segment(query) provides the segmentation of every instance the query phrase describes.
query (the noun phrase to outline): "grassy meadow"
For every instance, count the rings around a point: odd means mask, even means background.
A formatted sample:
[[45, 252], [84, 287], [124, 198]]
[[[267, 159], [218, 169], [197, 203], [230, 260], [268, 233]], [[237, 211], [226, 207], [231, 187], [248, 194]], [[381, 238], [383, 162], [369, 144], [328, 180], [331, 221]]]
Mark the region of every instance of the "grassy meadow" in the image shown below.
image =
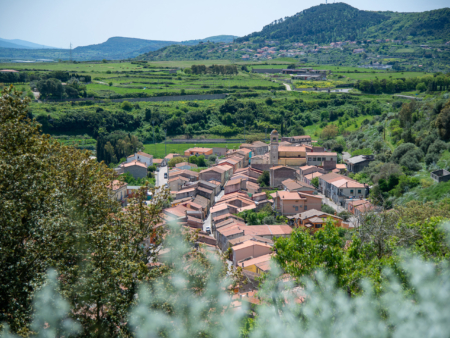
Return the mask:
[[184, 154], [184, 151], [190, 148], [195, 147], [214, 148], [212, 147], [234, 149], [238, 149], [241, 143], [209, 143], [205, 144], [201, 143], [196, 144], [192, 143], [178, 144], [169, 144], [165, 145], [164, 143], [158, 143], [154, 144], [144, 144], [144, 152], [151, 154], [156, 158], [165, 158], [165, 149], [168, 149], [166, 154], [173, 153]]

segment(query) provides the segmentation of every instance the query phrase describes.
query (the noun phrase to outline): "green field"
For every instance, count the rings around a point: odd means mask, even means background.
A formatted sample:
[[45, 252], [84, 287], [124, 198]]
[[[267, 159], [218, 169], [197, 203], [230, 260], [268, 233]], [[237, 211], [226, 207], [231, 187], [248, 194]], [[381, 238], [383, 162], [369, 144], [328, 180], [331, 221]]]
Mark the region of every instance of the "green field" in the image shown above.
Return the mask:
[[395, 79], [400, 78], [405, 78], [420, 77], [425, 75], [429, 75], [431, 73], [417, 72], [394, 72], [388, 73], [384, 71], [383, 73], [355, 73], [341, 74], [348, 78], [356, 80], [374, 79], [377, 78], [380, 80], [383, 79], [387, 79], [391, 78]]
[[[199, 147], [212, 148], [214, 147], [223, 148], [227, 147], [229, 149], [238, 149], [241, 143], [209, 143], [205, 144], [201, 143], [196, 144], [190, 143], [184, 144], [166, 144], [167, 154], [172, 153], [184, 154], [184, 151], [190, 148], [195, 147]], [[144, 152], [145, 152], [154, 156], [154, 158], [165, 158], [165, 143], [158, 143], [156, 144], [144, 144]]]

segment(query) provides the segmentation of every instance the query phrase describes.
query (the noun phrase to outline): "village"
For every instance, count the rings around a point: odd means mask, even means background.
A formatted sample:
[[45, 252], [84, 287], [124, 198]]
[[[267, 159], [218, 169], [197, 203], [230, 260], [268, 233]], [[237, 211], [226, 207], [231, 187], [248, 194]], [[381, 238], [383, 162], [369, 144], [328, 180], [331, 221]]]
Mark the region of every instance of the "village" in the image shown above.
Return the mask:
[[[361, 215], [376, 209], [367, 199], [370, 187], [348, 177], [348, 173], [358, 173], [373, 160], [373, 156], [363, 155], [345, 158], [343, 163], [338, 163], [338, 154], [315, 145], [310, 136], [305, 135], [279, 138], [278, 132], [274, 129], [270, 135], [270, 144], [259, 141], [241, 144], [238, 149], [196, 147], [188, 149], [182, 154], [169, 153], [162, 159], [155, 159], [152, 155], [142, 152], [131, 155], [115, 169], [116, 175], [130, 173], [135, 178], [147, 178], [147, 167], [156, 165], [156, 190], [168, 189], [171, 198], [162, 212], [162, 227], [174, 222], [181, 227], [197, 233], [197, 240], [206, 250], [220, 254], [227, 254], [230, 267], [241, 270], [247, 281], [237, 292], [252, 298], [258, 288], [257, 278], [270, 270], [270, 260], [275, 253], [273, 247], [276, 238], [290, 236], [294, 229], [299, 228], [312, 234], [322, 229], [326, 222], [331, 220], [335, 227], [351, 230], [358, 227], [358, 220]], [[119, 201], [126, 210], [128, 200], [140, 188], [115, 179], [109, 187], [112, 198]], [[197, 165], [189, 162], [191, 156], [215, 157], [214, 165], [198, 172]], [[262, 211], [269, 216], [260, 224], [251, 221], [252, 217], [248, 216], [246, 221], [242, 215], [256, 215]], [[168, 162], [176, 157], [185, 159], [171, 167]], [[160, 262], [171, 248], [164, 248], [160, 254]], [[146, 203], [152, 203], [152, 197], [150, 192]], [[257, 299], [249, 300], [257, 303]]]

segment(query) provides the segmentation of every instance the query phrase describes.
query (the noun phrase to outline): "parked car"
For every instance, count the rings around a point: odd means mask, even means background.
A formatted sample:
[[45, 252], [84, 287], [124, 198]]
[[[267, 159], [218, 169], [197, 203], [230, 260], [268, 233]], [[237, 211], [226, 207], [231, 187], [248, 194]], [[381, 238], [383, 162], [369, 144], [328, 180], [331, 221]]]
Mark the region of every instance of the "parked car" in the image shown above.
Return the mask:
[[206, 227], [206, 232], [210, 234], [211, 234], [211, 230], [209, 226]]
[[160, 171], [160, 167], [157, 167], [156, 170], [156, 172], [159, 172]]
[[164, 173], [164, 179], [167, 179], [168, 177], [167, 173]]

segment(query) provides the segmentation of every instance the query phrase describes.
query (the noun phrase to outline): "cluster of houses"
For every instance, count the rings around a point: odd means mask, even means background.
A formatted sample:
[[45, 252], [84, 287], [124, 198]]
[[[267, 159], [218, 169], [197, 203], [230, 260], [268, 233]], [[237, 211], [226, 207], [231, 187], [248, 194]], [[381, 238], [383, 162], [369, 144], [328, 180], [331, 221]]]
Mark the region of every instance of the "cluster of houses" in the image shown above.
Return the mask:
[[[189, 230], [198, 232], [197, 240], [207, 251], [228, 253], [232, 266], [241, 268], [249, 283], [239, 288], [238, 293], [252, 294], [257, 288], [257, 277], [270, 270], [270, 261], [276, 254], [273, 249], [274, 242], [277, 237], [289, 237], [296, 227], [312, 233], [320, 230], [331, 219], [335, 226], [348, 229], [354, 227], [353, 223], [338, 216], [338, 212], [331, 214], [321, 211], [325, 198], [329, 198], [340, 210], [344, 209], [357, 216], [374, 208], [366, 198], [369, 192], [369, 187], [350, 178], [346, 174], [350, 172], [359, 172], [372, 161], [373, 157], [364, 155], [351, 158], [344, 163], [337, 163], [337, 153], [327, 151], [322, 147], [315, 146], [309, 135], [282, 137], [280, 141], [277, 130], [273, 130], [270, 135], [270, 144], [259, 141], [241, 144], [239, 149], [224, 149], [195, 147], [186, 150], [183, 154], [169, 154], [163, 159], [153, 159], [152, 155], [141, 152], [131, 155], [116, 170], [118, 174], [128, 172], [136, 177], [144, 177], [144, 171], [140, 169], [151, 165], [167, 166], [171, 158], [182, 157], [187, 159], [169, 169], [167, 174], [168, 178], [166, 187], [170, 190], [170, 204], [161, 212], [161, 227], [173, 221]], [[241, 212], [266, 210], [270, 208], [275, 216], [283, 216], [286, 221], [282, 224], [249, 225], [239, 216]], [[112, 199], [123, 200], [133, 195], [139, 187], [130, 186], [118, 180], [114, 180], [110, 186]], [[219, 155], [208, 168], [201, 170], [194, 164], [188, 162], [189, 156], [206, 156]], [[270, 181], [269, 187], [261, 187], [257, 180], [268, 170]], [[164, 255], [169, 248], [165, 248], [160, 255]]]

